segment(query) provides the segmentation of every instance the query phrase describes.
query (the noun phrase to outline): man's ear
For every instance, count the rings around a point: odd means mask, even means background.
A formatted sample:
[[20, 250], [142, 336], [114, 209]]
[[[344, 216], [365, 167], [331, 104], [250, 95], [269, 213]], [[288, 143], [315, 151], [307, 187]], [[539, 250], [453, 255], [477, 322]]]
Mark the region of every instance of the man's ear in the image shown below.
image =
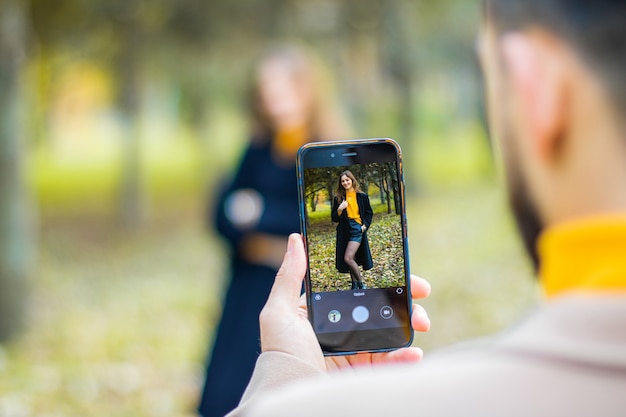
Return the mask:
[[509, 88], [513, 89], [512, 99], [518, 100], [516, 108], [520, 112], [518, 116], [531, 146], [531, 151], [544, 162], [549, 162], [559, 157], [564, 123], [565, 111], [563, 105], [565, 96], [564, 82], [557, 59], [554, 45], [546, 35], [519, 33], [512, 33], [504, 36], [501, 41], [501, 46], [509, 80]]

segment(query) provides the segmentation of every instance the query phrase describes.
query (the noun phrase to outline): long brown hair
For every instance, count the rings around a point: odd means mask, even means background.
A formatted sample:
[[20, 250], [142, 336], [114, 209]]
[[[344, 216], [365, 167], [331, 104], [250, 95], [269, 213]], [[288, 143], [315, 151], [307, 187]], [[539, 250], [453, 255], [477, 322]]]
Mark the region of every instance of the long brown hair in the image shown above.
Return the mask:
[[340, 174], [338, 181], [338, 186], [336, 192], [335, 197], [338, 203], [346, 199], [346, 192], [345, 188], [341, 185], [341, 180], [343, 176], [346, 176], [352, 180], [352, 187], [357, 193], [361, 191], [360, 184], [350, 170], [345, 170]]
[[334, 140], [349, 136], [349, 128], [341, 110], [338, 105], [338, 101], [335, 95], [333, 81], [329, 71], [319, 57], [310, 50], [301, 45], [290, 43], [276, 44], [265, 52], [265, 53], [258, 61], [250, 76], [250, 84], [248, 92], [248, 99], [253, 121], [253, 131], [257, 139], [266, 139], [275, 133], [272, 124], [265, 115], [259, 100], [259, 86], [255, 74], [258, 69], [265, 63], [273, 60], [283, 63], [290, 71], [299, 84], [308, 90], [311, 95], [309, 122], [307, 127], [313, 140]]

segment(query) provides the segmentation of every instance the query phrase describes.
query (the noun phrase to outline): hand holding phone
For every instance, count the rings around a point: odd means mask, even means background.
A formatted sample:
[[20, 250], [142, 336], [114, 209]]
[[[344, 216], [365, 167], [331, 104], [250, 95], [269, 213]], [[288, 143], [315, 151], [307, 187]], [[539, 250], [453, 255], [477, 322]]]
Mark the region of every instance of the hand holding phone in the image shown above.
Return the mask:
[[[344, 356], [324, 356], [307, 314], [306, 306], [299, 294], [306, 269], [306, 255], [301, 235], [294, 234], [289, 237], [288, 249], [267, 301], [260, 315], [261, 347], [263, 352], [281, 352], [298, 358], [320, 372], [346, 367], [397, 362], [418, 362], [424, 353], [417, 346], [392, 351]], [[415, 304], [411, 321], [414, 331], [429, 331], [430, 321], [426, 312], [421, 306]], [[430, 293], [430, 286], [426, 280], [411, 275], [412, 298], [419, 299], [427, 297]]]
[[301, 228], [305, 241], [309, 267], [305, 281], [309, 319], [325, 355], [340, 355], [363, 351], [374, 352], [396, 349], [408, 346], [412, 342], [410, 289], [408, 259], [408, 249], [401, 154], [400, 146], [392, 139], [365, 139], [335, 142], [313, 143], [303, 146], [298, 153], [297, 167]]

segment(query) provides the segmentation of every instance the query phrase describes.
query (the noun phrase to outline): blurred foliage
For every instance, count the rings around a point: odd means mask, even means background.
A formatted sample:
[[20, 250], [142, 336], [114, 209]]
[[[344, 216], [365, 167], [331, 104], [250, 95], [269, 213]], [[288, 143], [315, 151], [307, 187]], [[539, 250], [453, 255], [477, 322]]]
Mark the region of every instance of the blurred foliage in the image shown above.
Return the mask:
[[[30, 0], [31, 46], [26, 82], [34, 131], [31, 135], [33, 143], [65, 141], [68, 120], [90, 118], [102, 128], [117, 130], [117, 141], [124, 140], [120, 130], [130, 102], [135, 102], [143, 122], [139, 135], [152, 146], [155, 121], [169, 123], [174, 129], [170, 138], [177, 137], [180, 128], [191, 128], [192, 137], [213, 144], [221, 140], [212, 134], [211, 123], [224, 108], [240, 113], [245, 111], [240, 104], [251, 64], [270, 42], [289, 40], [309, 44], [333, 70], [339, 96], [353, 122], [356, 137], [394, 136], [407, 148], [415, 149], [424, 135], [444, 136], [451, 125], [474, 122], [480, 116], [480, 87], [473, 51], [473, 40], [479, 10], [474, 2], [451, 0], [437, 2], [398, 0], [337, 1], [331, 0], [212, 1], [132, 0], [63, 0], [52, 3], [42, 0]], [[80, 134], [83, 142], [91, 142], [84, 137], [98, 134], [93, 130]]]

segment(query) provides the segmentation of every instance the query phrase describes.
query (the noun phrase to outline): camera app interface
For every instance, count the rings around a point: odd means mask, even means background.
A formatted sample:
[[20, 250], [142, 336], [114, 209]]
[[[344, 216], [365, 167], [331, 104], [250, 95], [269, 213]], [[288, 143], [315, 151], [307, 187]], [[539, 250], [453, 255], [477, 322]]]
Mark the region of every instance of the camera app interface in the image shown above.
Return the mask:
[[304, 192], [313, 323], [317, 333], [344, 332], [358, 330], [372, 330], [406, 326], [408, 316], [406, 276], [402, 221], [402, 198], [397, 163], [393, 161], [304, 169]]

